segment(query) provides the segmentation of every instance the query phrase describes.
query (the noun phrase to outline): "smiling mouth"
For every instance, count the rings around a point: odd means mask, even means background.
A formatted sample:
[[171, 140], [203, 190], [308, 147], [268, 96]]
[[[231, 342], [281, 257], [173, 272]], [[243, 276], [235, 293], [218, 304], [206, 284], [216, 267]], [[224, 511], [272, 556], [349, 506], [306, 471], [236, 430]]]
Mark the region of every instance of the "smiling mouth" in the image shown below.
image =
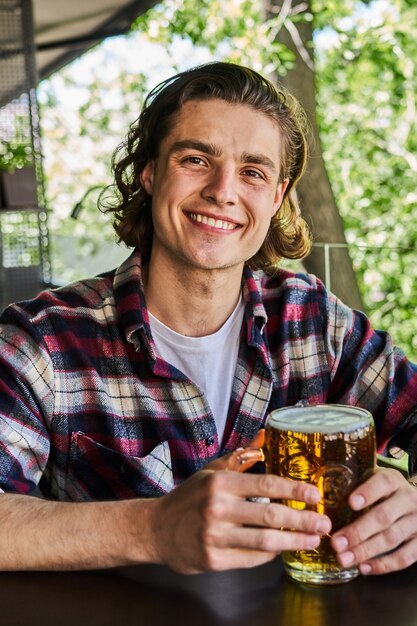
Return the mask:
[[217, 219], [210, 217], [197, 213], [188, 213], [189, 217], [194, 221], [222, 230], [229, 231], [237, 229], [240, 225], [225, 220]]

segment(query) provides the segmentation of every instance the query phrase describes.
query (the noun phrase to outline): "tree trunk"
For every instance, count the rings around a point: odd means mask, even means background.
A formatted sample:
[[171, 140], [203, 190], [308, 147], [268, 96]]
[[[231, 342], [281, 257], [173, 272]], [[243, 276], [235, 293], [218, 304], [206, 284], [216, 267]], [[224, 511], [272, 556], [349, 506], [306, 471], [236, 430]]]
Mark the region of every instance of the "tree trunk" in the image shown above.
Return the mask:
[[315, 83], [312, 38], [313, 29], [311, 21], [295, 23], [291, 21], [290, 15], [284, 19], [285, 15], [297, 7], [311, 13], [311, 2], [303, 0], [266, 0], [268, 13], [280, 14], [284, 21], [277, 35], [277, 39], [293, 52], [296, 58], [295, 67], [279, 80], [288, 90], [296, 96], [307, 113], [312, 131], [309, 163], [306, 171], [298, 187], [298, 195], [303, 216], [311, 228], [315, 244], [311, 253], [303, 262], [307, 271], [318, 276], [332, 292], [352, 308], [364, 309], [355, 274], [346, 244], [343, 225], [335, 200], [324, 164], [316, 118]]

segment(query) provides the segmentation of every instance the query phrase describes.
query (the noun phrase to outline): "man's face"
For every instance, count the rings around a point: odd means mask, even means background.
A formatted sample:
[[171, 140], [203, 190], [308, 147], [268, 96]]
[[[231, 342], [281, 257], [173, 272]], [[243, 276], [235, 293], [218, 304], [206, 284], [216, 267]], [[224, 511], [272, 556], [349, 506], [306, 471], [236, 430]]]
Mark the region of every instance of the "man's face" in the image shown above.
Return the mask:
[[141, 182], [146, 192], [152, 196], [152, 211], [154, 231], [151, 257], [189, 268], [212, 270], [241, 266], [259, 250], [267, 234], [271, 219], [281, 204], [287, 181], [279, 182], [281, 139], [279, 128], [271, 118], [247, 105], [237, 105], [215, 99], [187, 101], [175, 117], [171, 131], [161, 143], [158, 157], [146, 165], [141, 175]]

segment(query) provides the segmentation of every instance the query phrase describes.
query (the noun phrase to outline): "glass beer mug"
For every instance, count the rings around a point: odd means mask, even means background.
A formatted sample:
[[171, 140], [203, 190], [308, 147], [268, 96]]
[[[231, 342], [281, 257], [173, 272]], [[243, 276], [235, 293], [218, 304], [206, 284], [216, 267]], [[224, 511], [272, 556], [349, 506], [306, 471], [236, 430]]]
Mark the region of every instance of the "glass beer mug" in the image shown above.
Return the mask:
[[[317, 406], [292, 407], [275, 410], [267, 417], [265, 439], [265, 459], [267, 472], [292, 479], [314, 484], [321, 492], [321, 499], [317, 505], [308, 505], [299, 501], [283, 500], [286, 505], [299, 509], [310, 509], [326, 515], [332, 520], [332, 533], [346, 525], [361, 514], [351, 510], [346, 500], [356, 486], [365, 481], [375, 471], [376, 457], [374, 424], [372, 415], [364, 409], [342, 405], [315, 405]], [[338, 584], [354, 579], [360, 574], [356, 566], [344, 568], [337, 562], [336, 556], [330, 544], [330, 537], [324, 535], [318, 549], [287, 552], [282, 554], [285, 569], [290, 577], [301, 582], [313, 584]]]

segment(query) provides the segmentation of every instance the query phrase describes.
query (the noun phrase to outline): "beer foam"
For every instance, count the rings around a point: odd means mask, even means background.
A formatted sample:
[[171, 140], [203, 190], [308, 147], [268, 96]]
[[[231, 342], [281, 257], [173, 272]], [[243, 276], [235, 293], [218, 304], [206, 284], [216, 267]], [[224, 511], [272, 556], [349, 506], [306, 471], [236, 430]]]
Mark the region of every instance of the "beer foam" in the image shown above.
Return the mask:
[[343, 405], [314, 405], [316, 406], [294, 407], [290, 407], [273, 411], [269, 415], [267, 419], [267, 426], [282, 430], [307, 434], [317, 433], [327, 434], [338, 432], [346, 433], [372, 424], [372, 417], [370, 413], [364, 409]]

